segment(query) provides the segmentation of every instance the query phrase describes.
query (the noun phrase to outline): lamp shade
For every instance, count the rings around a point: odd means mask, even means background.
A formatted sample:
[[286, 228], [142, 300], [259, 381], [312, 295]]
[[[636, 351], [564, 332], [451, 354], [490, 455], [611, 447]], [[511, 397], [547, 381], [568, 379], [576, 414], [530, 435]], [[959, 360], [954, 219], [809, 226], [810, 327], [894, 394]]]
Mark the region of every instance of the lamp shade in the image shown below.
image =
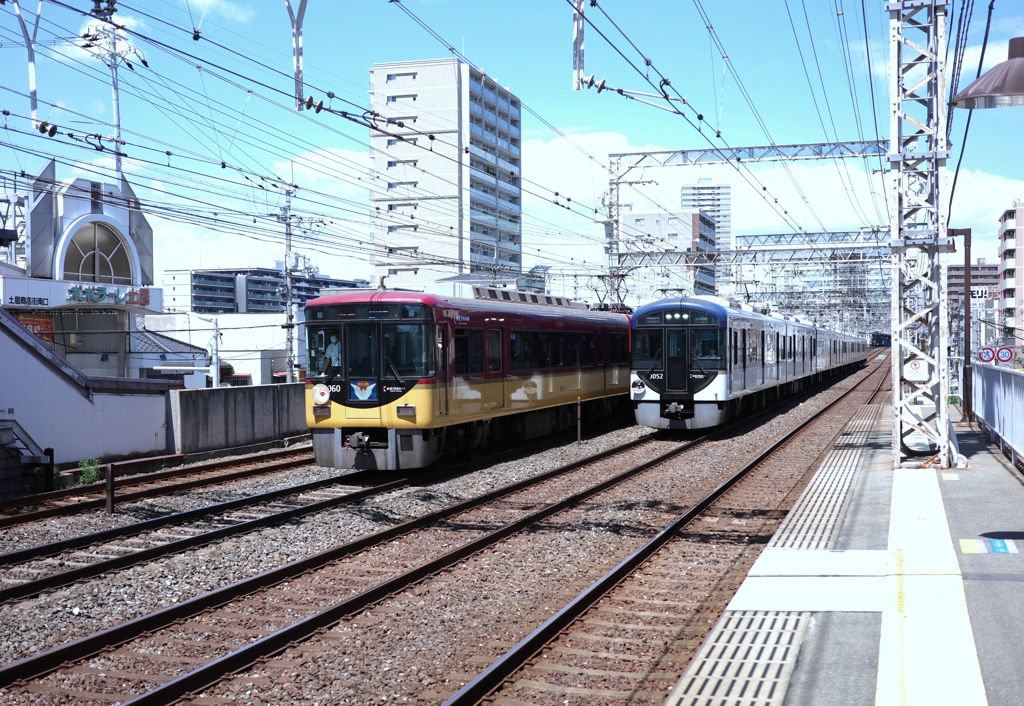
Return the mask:
[[951, 102], [954, 107], [968, 109], [1006, 107], [1024, 105], [1024, 36], [1009, 40], [1009, 59], [984, 74], [954, 97]]

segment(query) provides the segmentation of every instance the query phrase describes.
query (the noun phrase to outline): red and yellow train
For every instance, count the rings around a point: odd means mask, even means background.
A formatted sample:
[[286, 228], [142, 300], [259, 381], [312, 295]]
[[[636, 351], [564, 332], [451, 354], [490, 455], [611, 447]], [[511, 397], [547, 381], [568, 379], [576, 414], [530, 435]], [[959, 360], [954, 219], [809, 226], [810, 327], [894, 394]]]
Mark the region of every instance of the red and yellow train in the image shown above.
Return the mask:
[[578, 400], [588, 414], [609, 414], [618, 406], [628, 406], [629, 374], [629, 319], [623, 314], [591, 311], [557, 297], [490, 287], [474, 287], [475, 299], [402, 291], [351, 290], [314, 299], [306, 304], [306, 414], [319, 466], [390, 470], [424, 468], [442, 456], [505, 439], [528, 438], [575, 425]]

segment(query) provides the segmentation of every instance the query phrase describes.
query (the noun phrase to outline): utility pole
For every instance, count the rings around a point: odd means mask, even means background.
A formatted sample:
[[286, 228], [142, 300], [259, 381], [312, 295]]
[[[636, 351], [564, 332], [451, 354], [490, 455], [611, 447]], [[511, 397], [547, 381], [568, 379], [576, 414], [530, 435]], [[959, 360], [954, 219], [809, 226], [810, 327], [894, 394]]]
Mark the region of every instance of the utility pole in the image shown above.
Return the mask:
[[290, 183], [285, 190], [286, 204], [281, 210], [278, 219], [285, 223], [285, 257], [284, 261], [285, 303], [286, 323], [282, 326], [286, 331], [286, 379], [288, 383], [294, 382], [294, 346], [293, 333], [295, 328], [292, 300], [292, 244], [291, 201], [295, 191], [295, 185]]
[[122, 62], [130, 69], [135, 70], [128, 57], [135, 56], [143, 66], [149, 67], [147, 61], [135, 48], [126, 43], [124, 49], [118, 49], [118, 26], [111, 20], [116, 10], [116, 0], [97, 0], [93, 0], [94, 8], [88, 13], [102, 23], [98, 26], [92, 29], [83, 37], [86, 41], [84, 48], [89, 49], [97, 47], [97, 55], [110, 70], [112, 89], [112, 114], [114, 133], [110, 138], [114, 143], [115, 169], [119, 183], [123, 180], [122, 159], [122, 147], [119, 100], [119, 67]]

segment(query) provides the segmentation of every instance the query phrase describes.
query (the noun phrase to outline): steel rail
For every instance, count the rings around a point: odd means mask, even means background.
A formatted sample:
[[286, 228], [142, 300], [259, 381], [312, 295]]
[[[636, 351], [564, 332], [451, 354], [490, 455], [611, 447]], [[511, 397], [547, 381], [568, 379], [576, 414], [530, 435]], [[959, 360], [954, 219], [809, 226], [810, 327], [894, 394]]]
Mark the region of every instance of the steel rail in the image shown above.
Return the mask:
[[358, 485], [363, 473], [357, 474], [344, 474], [287, 488], [166, 515], [156, 518], [66, 539], [55, 542], [6, 553], [0, 555], [0, 568], [7, 567], [33, 559], [37, 559], [89, 545], [135, 535], [171, 524], [192, 520], [208, 515], [224, 512], [294, 494], [308, 492], [327, 486], [337, 484]]
[[[648, 442], [652, 437], [645, 437], [499, 489], [361, 538], [319, 554], [304, 558], [150, 614], [111, 627], [67, 644], [58, 646], [0, 667], [0, 688], [39, 677], [65, 664], [74, 663], [212, 608], [223, 605], [239, 597], [276, 584], [386, 541], [590, 463], [607, 458]], [[126, 703], [169, 703], [186, 694], [209, 685], [231, 672], [236, 671], [303, 638], [343, 617], [445, 568], [442, 562], [454, 563], [482, 549], [490, 536], [492, 543], [519, 531], [524, 527], [568, 507], [690, 449], [706, 441], [709, 437], [701, 437], [585, 491], [542, 510], [406, 574], [406, 578], [399, 577], [254, 642], [209, 664], [152, 690]], [[716, 437], [751, 421], [745, 420], [718, 430]], [[760, 416], [774, 412], [766, 409]]]
[[[222, 539], [364, 499], [368, 497], [457, 472], [471, 463], [461, 463], [433, 471], [399, 479], [340, 496], [220, 528], [73, 569], [0, 589], [0, 603], [32, 596], [86, 579], [207, 544]], [[165, 526], [193, 520], [206, 516], [338, 483], [358, 484], [377, 471], [359, 471], [280, 490], [174, 514], [137, 523], [0, 555], [0, 568], [90, 545], [139, 534]]]
[[[157, 457], [146, 457], [107, 464], [118, 470], [135, 465], [149, 465], [159, 461], [173, 463], [175, 467], [149, 473], [139, 472], [115, 480], [115, 489], [178, 476], [184, 473], [191, 474], [202, 473], [245, 463], [259, 463], [263, 461], [271, 461], [298, 455], [312, 456], [312, 451], [305, 448], [291, 448], [262, 453], [247, 459], [236, 458], [211, 461], [185, 468], [180, 467], [188, 459], [184, 453]], [[0, 501], [0, 512], [27, 507], [48, 501], [95, 493], [103, 493], [105, 489], [93, 484], [77, 486]]]
[[[799, 432], [860, 387], [857, 385], [844, 393], [813, 416], [795, 427], [775, 442], [753, 460], [699, 501], [555, 614], [446, 701], [443, 706], [468, 706], [477, 704], [492, 693], [572, 623], [643, 563], [682, 529]], [[868, 400], [875, 394], [887, 378], [883, 377]]]
[[114, 646], [120, 645], [145, 633], [154, 631], [198, 614], [205, 610], [225, 604], [239, 597], [286, 580], [425, 526], [594, 462], [602, 460], [649, 442], [648, 436], [497, 489], [481, 496], [453, 504], [429, 514], [365, 536], [318, 554], [306, 557], [146, 615], [119, 624], [72, 642], [43, 651], [0, 667], [0, 688], [40, 676], [67, 663], [76, 662]]
[[277, 652], [291, 644], [309, 637], [315, 633], [372, 604], [401, 591], [429, 576], [449, 568], [476, 553], [528, 527], [610, 488], [705, 442], [707, 437], [701, 437], [626, 471], [508, 524], [431, 561], [377, 585], [370, 589], [253, 642], [218, 659], [125, 702], [124, 706], [149, 706], [172, 703], [184, 696], [210, 686], [227, 674], [233, 673]]
[[[117, 502], [122, 503], [195, 488], [223, 483], [263, 474], [285, 470], [309, 464], [313, 460], [311, 456], [276, 461], [270, 464], [253, 466], [234, 472], [194, 479], [171, 485], [157, 485], [151, 488], [118, 494]], [[48, 518], [77, 514], [89, 510], [105, 507], [107, 500], [100, 490], [100, 498], [0, 517], [0, 528], [8, 527]], [[231, 465], [241, 465], [237, 462]], [[134, 484], [139, 484], [146, 481], [141, 481]]]
[[[400, 576], [395, 577], [360, 594], [255, 641], [246, 646], [125, 702], [123, 706], [151, 706], [171, 703], [210, 686], [225, 676], [250, 666], [366, 607], [400, 591], [425, 578], [446, 569], [481, 550], [565, 509], [707, 442], [712, 437], [703, 436], [565, 499], [492, 532]], [[722, 436], [749, 422], [745, 420], [718, 429], [714, 436]], [[826, 410], [854, 390], [856, 386], [828, 405]], [[587, 459], [570, 466], [579, 466], [597, 459]], [[766, 416], [774, 410], [766, 410], [757, 416]], [[565, 471], [557, 468], [551, 475]]]

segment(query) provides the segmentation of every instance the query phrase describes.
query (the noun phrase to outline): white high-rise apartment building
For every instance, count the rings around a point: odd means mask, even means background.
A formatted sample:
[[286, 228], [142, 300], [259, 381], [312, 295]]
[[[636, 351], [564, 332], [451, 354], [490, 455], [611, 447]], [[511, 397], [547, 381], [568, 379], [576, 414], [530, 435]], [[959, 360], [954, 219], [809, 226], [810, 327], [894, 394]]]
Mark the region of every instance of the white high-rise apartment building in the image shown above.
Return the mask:
[[717, 244], [721, 248], [734, 249], [731, 233], [731, 184], [713, 184], [711, 178], [700, 178], [696, 184], [685, 185], [681, 186], [680, 205], [682, 210], [703, 211], [715, 220]]
[[1024, 357], [1024, 201], [1016, 200], [1011, 208], [1006, 210], [1000, 218], [999, 236], [999, 304], [1000, 322], [1003, 328], [1003, 339], [1001, 344], [1015, 348], [1017, 366]]
[[421, 289], [445, 277], [475, 273], [481, 276], [514, 277], [522, 271], [521, 181], [521, 104], [517, 98], [485, 74], [456, 59], [376, 63], [370, 70], [370, 93], [376, 128], [370, 131], [374, 164], [373, 201], [376, 251], [375, 272], [390, 287]]

